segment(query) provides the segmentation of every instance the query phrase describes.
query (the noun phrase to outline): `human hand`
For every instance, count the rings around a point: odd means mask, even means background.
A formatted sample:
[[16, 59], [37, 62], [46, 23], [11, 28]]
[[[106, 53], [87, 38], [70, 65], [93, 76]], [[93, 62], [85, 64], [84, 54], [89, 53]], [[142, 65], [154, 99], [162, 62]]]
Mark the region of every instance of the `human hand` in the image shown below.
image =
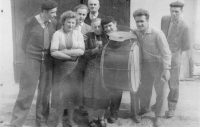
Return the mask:
[[170, 78], [170, 71], [167, 69], [165, 69], [163, 75], [162, 74], [162, 79], [160, 79], [165, 81], [163, 82], [167, 82]]
[[87, 36], [85, 35], [83, 35], [84, 39], [84, 41], [87, 40]]

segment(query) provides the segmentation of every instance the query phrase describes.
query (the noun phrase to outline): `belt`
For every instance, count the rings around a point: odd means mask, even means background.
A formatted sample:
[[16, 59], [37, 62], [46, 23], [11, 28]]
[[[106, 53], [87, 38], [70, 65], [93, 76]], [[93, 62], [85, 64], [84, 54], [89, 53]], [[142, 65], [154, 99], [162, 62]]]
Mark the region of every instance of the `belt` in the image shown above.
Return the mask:
[[42, 53], [42, 60], [45, 60], [45, 55], [46, 57], [49, 53], [49, 51], [48, 50], [43, 50]]

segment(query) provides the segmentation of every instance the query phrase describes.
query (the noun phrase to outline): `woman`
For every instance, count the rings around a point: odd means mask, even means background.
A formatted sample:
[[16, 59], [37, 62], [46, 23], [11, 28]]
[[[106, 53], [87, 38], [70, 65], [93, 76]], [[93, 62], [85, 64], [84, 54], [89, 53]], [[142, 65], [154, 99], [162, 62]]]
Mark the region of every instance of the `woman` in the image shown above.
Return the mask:
[[108, 39], [107, 40], [107, 35], [103, 34], [102, 32], [101, 19], [99, 18], [95, 18], [91, 23], [92, 28], [94, 32], [89, 33], [85, 34], [87, 35], [87, 39], [85, 43], [86, 50], [84, 56], [87, 60], [87, 65], [85, 70], [84, 83], [84, 105], [87, 109], [88, 113], [89, 126], [92, 127], [97, 127], [96, 123], [94, 122], [93, 117], [94, 110], [98, 110], [99, 111], [98, 118], [102, 127], [106, 127], [106, 123], [104, 117], [105, 111], [108, 107], [110, 102], [108, 92], [105, 87], [102, 86], [100, 79], [100, 63], [102, 48], [106, 43]]
[[60, 18], [60, 22], [62, 23], [62, 28], [54, 33], [51, 44], [51, 55], [55, 58], [54, 79], [54, 84], [57, 83], [58, 90], [59, 94], [59, 96], [58, 100], [59, 104], [57, 107], [58, 116], [58, 120], [57, 127], [63, 127], [62, 121], [64, 106], [65, 103], [67, 105], [68, 113], [68, 124], [72, 127], [78, 127], [78, 125], [74, 122], [73, 117], [74, 111], [74, 107], [82, 105], [82, 100], [81, 93], [82, 87], [78, 81], [79, 77], [79, 72], [77, 68], [76, 68], [78, 56], [80, 56], [84, 54], [84, 40], [83, 36], [79, 31], [75, 30], [74, 29], [74, 28], [76, 24], [76, 14], [71, 11], [67, 11], [62, 14]]

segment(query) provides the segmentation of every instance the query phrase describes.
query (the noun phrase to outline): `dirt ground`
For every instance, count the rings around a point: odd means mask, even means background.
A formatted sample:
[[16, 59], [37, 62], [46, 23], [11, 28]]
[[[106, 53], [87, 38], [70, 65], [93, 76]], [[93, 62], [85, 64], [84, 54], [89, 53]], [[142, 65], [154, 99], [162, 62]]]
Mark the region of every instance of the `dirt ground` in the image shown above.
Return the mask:
[[[184, 81], [180, 81], [180, 98], [177, 106], [176, 115], [172, 118], [169, 119], [163, 118], [162, 122], [163, 120], [162, 126], [165, 127], [200, 127], [200, 81], [199, 77], [194, 79]], [[108, 126], [106, 127], [155, 127], [154, 118], [155, 116], [153, 112], [151, 112], [147, 114], [142, 117], [142, 122], [139, 124], [135, 124], [131, 119], [129, 108], [131, 106], [129, 105], [130, 101], [129, 92], [124, 92], [122, 102], [120, 108], [120, 113], [119, 115], [120, 117], [117, 123], [113, 124], [108, 124]], [[6, 124], [10, 121], [14, 104], [17, 97], [18, 91], [18, 84], [9, 84], [11, 85], [6, 85], [0, 86], [0, 127], [6, 127]], [[29, 113], [24, 127], [35, 127], [35, 104], [36, 96], [33, 103], [33, 104]], [[75, 117], [75, 121], [78, 122], [79, 126], [82, 127], [87, 127], [87, 116], [82, 116], [77, 112], [76, 111]], [[49, 127], [55, 127], [56, 123], [56, 116], [54, 110], [51, 110], [51, 111], [48, 123]], [[154, 92], [151, 103], [153, 104], [155, 101], [155, 92]], [[63, 122], [65, 123], [67, 119], [65, 116]], [[167, 102], [165, 105], [166, 111], [167, 109]], [[64, 127], [67, 127], [66, 123]]]

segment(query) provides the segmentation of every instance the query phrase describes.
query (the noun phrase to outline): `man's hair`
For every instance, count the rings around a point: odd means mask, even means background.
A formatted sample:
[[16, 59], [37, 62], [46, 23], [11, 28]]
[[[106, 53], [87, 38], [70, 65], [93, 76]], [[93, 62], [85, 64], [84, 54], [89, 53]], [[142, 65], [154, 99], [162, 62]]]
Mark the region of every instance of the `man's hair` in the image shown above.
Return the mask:
[[66, 19], [71, 18], [72, 18], [76, 19], [77, 17], [76, 18], [76, 13], [70, 10], [68, 11], [67, 11], [61, 14], [60, 19], [60, 23], [63, 25]]
[[[91, 1], [95, 1], [93, 0], [88, 0], [88, 5]], [[98, 4], [100, 4], [99, 0], [94, 0], [98, 2]]]
[[91, 21], [91, 27], [93, 23], [99, 21], [101, 22], [101, 18], [96, 18]]
[[79, 9], [86, 9], [88, 13], [89, 11], [89, 10], [87, 6], [83, 4], [81, 4], [77, 5], [74, 9], [74, 11], [77, 11]]
[[59, 5], [53, 0], [45, 0], [41, 5], [41, 11], [45, 10], [48, 11], [52, 9], [57, 7]]
[[106, 16], [103, 20], [102, 18], [101, 25], [103, 26], [108, 24], [112, 22], [115, 23], [116, 23], [116, 20], [111, 16]]
[[134, 18], [138, 16], [143, 16], [144, 15], [148, 21], [150, 16], [148, 11], [143, 9], [138, 9], [134, 11], [133, 16]]

